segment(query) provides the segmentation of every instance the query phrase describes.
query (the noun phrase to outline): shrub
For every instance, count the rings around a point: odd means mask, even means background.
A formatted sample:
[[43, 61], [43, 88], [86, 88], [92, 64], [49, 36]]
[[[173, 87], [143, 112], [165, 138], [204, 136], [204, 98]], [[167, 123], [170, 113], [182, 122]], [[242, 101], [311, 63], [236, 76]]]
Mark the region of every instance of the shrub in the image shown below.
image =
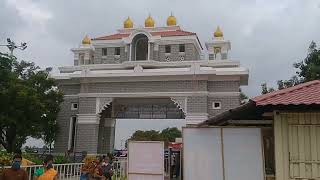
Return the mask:
[[54, 163], [57, 164], [63, 164], [70, 163], [70, 160], [66, 157], [62, 155], [58, 155], [54, 157]]

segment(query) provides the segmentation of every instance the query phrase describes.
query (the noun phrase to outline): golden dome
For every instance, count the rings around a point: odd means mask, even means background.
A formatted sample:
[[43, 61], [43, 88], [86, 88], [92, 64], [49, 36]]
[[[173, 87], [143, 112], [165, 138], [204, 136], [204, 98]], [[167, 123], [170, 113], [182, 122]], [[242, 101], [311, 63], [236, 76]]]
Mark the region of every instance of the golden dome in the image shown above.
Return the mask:
[[145, 21], [145, 27], [154, 27], [155, 23], [155, 22], [151, 16], [149, 15], [147, 19]]
[[176, 17], [171, 14], [167, 19], [167, 26], [176, 26], [177, 24], [177, 22]]
[[129, 16], [124, 22], [123, 25], [124, 28], [133, 28], [133, 22]]
[[214, 33], [214, 37], [223, 37], [223, 33], [220, 28], [219, 25]]
[[83, 45], [87, 45], [91, 44], [91, 40], [87, 35], [83, 38], [82, 43]]

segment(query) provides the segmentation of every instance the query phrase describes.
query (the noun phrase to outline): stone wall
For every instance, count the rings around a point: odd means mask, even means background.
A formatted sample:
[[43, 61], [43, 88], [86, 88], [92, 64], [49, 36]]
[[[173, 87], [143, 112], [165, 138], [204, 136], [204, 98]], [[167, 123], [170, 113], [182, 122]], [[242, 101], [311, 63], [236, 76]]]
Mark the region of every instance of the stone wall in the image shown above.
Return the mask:
[[196, 89], [198, 90], [196, 91], [206, 91], [207, 89], [207, 82], [205, 81], [199, 81], [199, 83], [194, 83], [191, 81], [150, 81], [146, 82], [118, 82], [100, 83], [88, 84], [88, 92], [93, 93], [113, 93], [118, 92], [116, 93], [133, 92], [189, 92], [194, 90], [196, 88], [192, 85], [197, 85]]
[[207, 85], [209, 93], [210, 92], [239, 92], [240, 82], [241, 81], [208, 81]]
[[196, 97], [188, 97], [187, 100], [187, 113], [207, 113], [207, 96], [200, 97], [194, 96]]
[[[217, 92], [239, 92], [239, 88], [240, 84], [239, 81], [207, 81], [203, 80], [198, 82], [188, 81], [162, 81], [140, 82], [119, 82], [97, 83], [93, 83], [82, 86], [86, 87], [81, 89], [89, 93], [123, 93], [146, 92], [182, 92], [203, 91], [207, 91], [212, 93]], [[61, 106], [61, 110], [58, 117], [58, 122], [60, 127], [60, 131], [55, 146], [56, 152], [64, 152], [67, 150], [69, 134], [69, 128], [70, 118], [79, 114], [96, 114], [96, 97], [84, 97], [76, 98], [67, 97]], [[209, 116], [213, 116], [225, 111], [236, 107], [240, 105], [240, 97], [236, 95], [227, 96], [219, 95], [216, 96], [211, 94], [210, 96], [191, 96], [187, 97], [187, 112], [190, 115], [200, 115], [208, 113]], [[102, 140], [98, 138], [99, 132], [99, 124], [94, 124], [77, 124], [77, 135], [76, 150], [79, 151], [85, 150], [91, 153], [95, 153], [98, 151], [105, 151], [107, 150], [97, 143]], [[80, 85], [60, 85], [59, 87], [66, 95], [77, 95], [80, 91]], [[221, 109], [212, 109], [212, 102], [221, 102]], [[79, 105], [78, 110], [72, 111], [71, 108], [71, 103], [78, 103]], [[111, 131], [102, 136], [106, 136], [112, 132], [110, 129], [100, 126], [100, 129]]]
[[71, 84], [69, 85], [65, 84], [63, 85], [59, 85], [58, 87], [64, 94], [65, 95], [72, 95], [80, 93], [80, 84]]
[[84, 98], [85, 97], [80, 97], [79, 100], [79, 113], [82, 114], [95, 114], [96, 112], [96, 98], [92, 97], [88, 97]]
[[107, 56], [102, 56], [102, 48], [95, 48], [94, 57], [94, 64], [118, 64], [129, 60], [125, 51], [125, 47], [120, 47], [120, 56], [118, 59], [115, 55], [115, 47], [106, 47], [107, 51]]
[[158, 59], [155, 59], [163, 62], [168, 60], [166, 60], [166, 56], [170, 57], [170, 61], [180, 61], [182, 60], [179, 58], [184, 57], [184, 60], [181, 61], [183, 61], [199, 60], [200, 59], [200, 55], [197, 51], [194, 45], [195, 44], [187, 43], [189, 44], [185, 44], [185, 53], [180, 53], [179, 50], [179, 44], [171, 44], [171, 52], [169, 55], [166, 55], [165, 50], [165, 45], [159, 45]]
[[[208, 111], [209, 116], [214, 116], [218, 114], [237, 107], [240, 105], [240, 96], [225, 96], [223, 97], [208, 97], [207, 105]], [[221, 104], [221, 109], [213, 109], [213, 102], [220, 102]]]
[[97, 124], [77, 124], [77, 128], [76, 147], [77, 152], [86, 151], [90, 154], [95, 154], [97, 153], [98, 141], [99, 125]]
[[[98, 47], [100, 48], [95, 48], [94, 54], [94, 58], [93, 63], [96, 64], [117, 64], [122, 63], [126, 61], [129, 61], [129, 48], [126, 53], [125, 51], [125, 47], [120, 47], [120, 58], [116, 58], [115, 53], [115, 47], [106, 47], [107, 49], [107, 56], [102, 56], [102, 48]], [[169, 56], [171, 62], [172, 61], [181, 61], [181, 57], [185, 57], [183, 61], [200, 60], [200, 55], [196, 49], [196, 48], [193, 43], [188, 43], [186, 44], [185, 45], [185, 53], [180, 54], [179, 49], [179, 44], [171, 44], [171, 52]], [[161, 45], [157, 46], [159, 47], [157, 51], [153, 50], [155, 45], [151, 42], [150, 51], [150, 59], [153, 60], [158, 61], [162, 61], [162, 62], [166, 61], [165, 49], [165, 45]], [[79, 62], [74, 62], [75, 64]]]
[[54, 149], [57, 152], [66, 152], [68, 147], [69, 134], [70, 122], [71, 118], [76, 116], [79, 112], [78, 110], [71, 110], [71, 104], [74, 103], [79, 103], [78, 100], [78, 98], [65, 98], [61, 105], [61, 109], [58, 115], [57, 119], [58, 125], [60, 129], [59, 134], [58, 132], [57, 138], [55, 142]]

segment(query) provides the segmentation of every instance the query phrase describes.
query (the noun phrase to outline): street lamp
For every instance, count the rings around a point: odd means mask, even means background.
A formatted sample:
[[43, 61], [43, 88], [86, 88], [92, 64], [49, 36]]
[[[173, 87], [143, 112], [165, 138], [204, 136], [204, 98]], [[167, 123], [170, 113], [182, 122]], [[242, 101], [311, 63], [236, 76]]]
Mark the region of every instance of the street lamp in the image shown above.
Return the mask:
[[13, 52], [16, 48], [17, 49], [23, 50], [27, 48], [27, 43], [23, 42], [22, 41], [21, 45], [16, 45], [16, 43], [9, 38], [7, 38], [7, 44], [1, 45], [0, 43], [0, 46], [6, 46], [10, 51], [10, 56], [13, 56]]

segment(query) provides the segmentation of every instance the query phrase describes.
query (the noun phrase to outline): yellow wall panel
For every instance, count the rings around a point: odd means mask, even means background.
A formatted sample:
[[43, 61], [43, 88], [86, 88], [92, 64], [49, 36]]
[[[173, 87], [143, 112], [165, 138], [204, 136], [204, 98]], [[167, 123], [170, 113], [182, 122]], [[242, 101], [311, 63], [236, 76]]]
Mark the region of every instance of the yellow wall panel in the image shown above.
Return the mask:
[[310, 180], [315, 179], [320, 179], [320, 113], [292, 113], [283, 112], [279, 113], [274, 113], [274, 134], [275, 138], [276, 166], [276, 176], [277, 180], [297, 180], [306, 179]]

